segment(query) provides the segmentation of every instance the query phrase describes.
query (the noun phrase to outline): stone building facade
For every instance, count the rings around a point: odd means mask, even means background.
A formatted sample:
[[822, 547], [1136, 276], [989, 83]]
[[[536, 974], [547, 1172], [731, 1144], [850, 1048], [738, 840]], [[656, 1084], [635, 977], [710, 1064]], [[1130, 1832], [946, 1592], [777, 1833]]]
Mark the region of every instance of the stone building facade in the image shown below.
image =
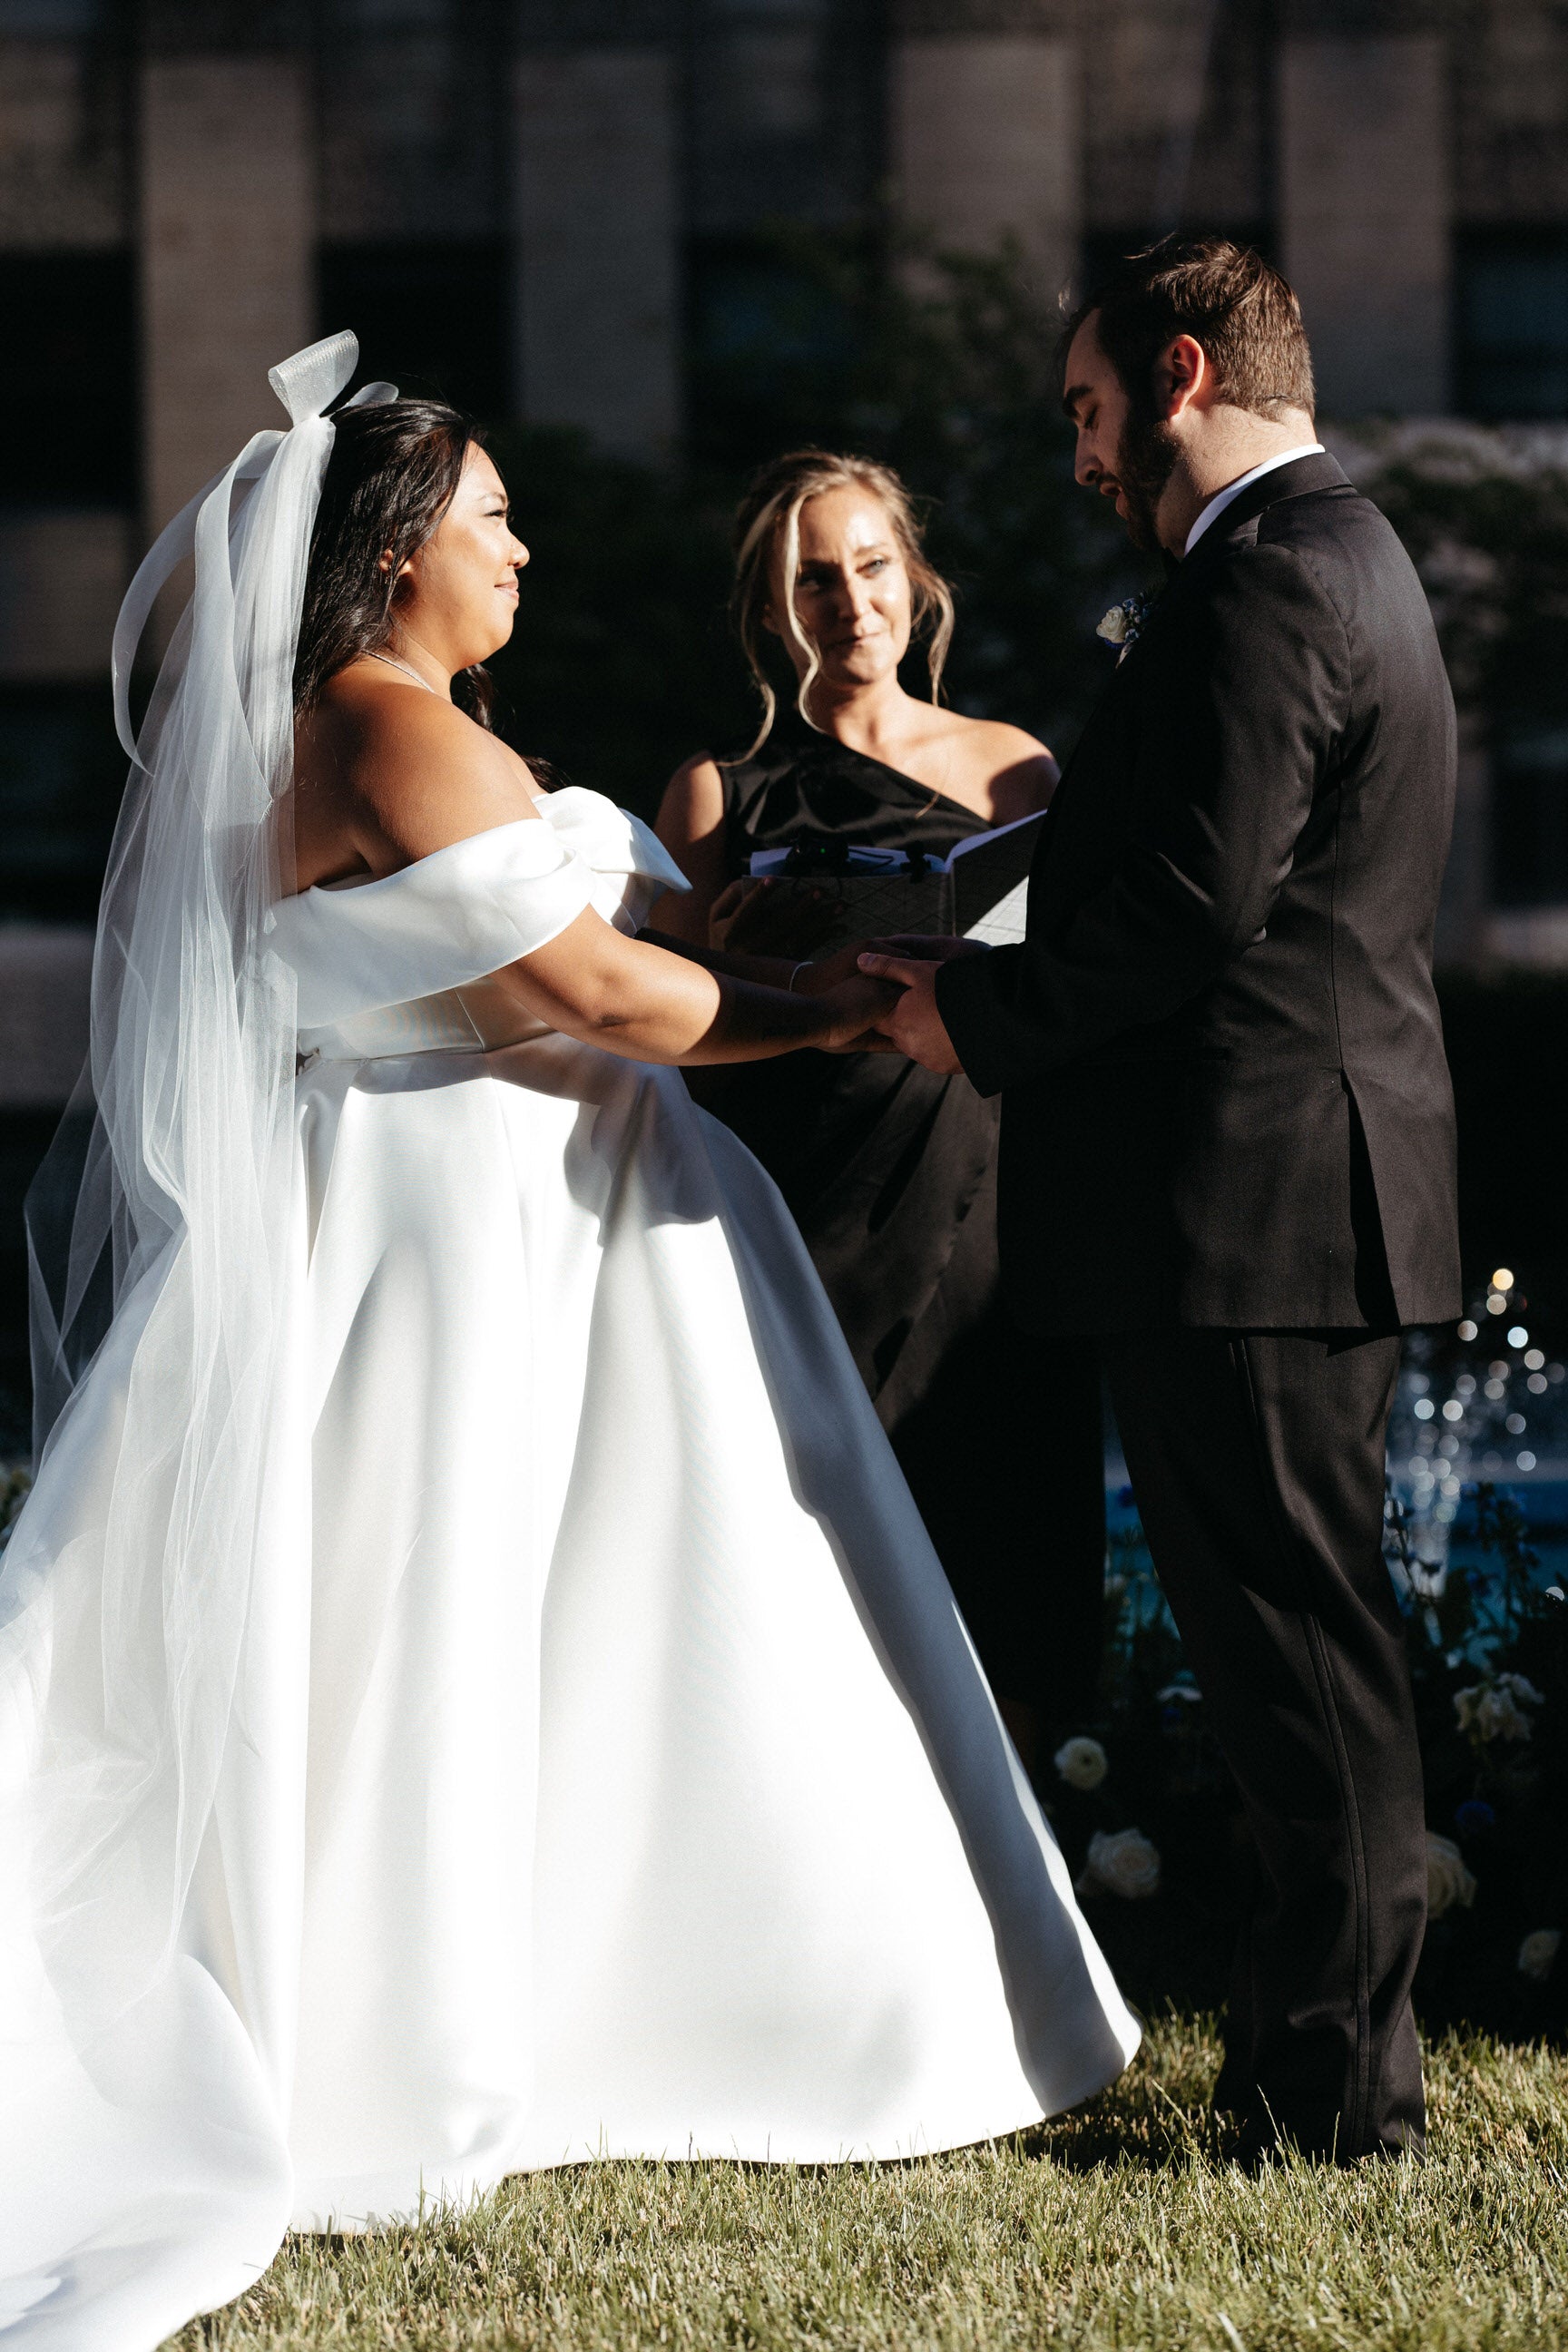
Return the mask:
[[[889, 201], [947, 247], [983, 248], [1015, 235], [1047, 288], [1070, 282], [1094, 255], [1187, 222], [1263, 241], [1301, 291], [1327, 413], [1568, 418], [1568, 18], [1554, 0], [0, 0], [0, 279], [9, 332], [0, 401], [0, 913], [47, 922], [84, 917], [70, 814], [103, 734], [99, 696], [113, 610], [138, 548], [269, 413], [265, 367], [324, 328], [395, 315], [447, 368], [452, 392], [491, 412], [579, 424], [608, 448], [658, 461], [679, 449], [693, 343], [746, 304], [747, 257], [765, 223], [844, 224]], [[1475, 770], [1449, 953], [1568, 959], [1568, 861], [1530, 877], [1531, 922], [1511, 928], [1489, 876], [1484, 772]], [[1552, 788], [1568, 799], [1568, 744]]]

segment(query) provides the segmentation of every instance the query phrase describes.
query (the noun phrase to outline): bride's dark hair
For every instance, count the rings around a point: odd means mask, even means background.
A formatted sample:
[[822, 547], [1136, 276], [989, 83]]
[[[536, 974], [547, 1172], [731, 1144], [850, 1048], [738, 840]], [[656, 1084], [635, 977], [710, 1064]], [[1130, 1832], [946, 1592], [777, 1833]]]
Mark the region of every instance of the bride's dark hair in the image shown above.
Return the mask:
[[[458, 410], [436, 401], [402, 399], [339, 412], [334, 416], [335, 436], [310, 542], [294, 677], [295, 710], [310, 710], [330, 678], [354, 659], [382, 648], [392, 637], [401, 565], [434, 535], [458, 488], [468, 451], [484, 439], [479, 427]], [[495, 691], [487, 670], [476, 664], [454, 680], [472, 718], [489, 728]]]

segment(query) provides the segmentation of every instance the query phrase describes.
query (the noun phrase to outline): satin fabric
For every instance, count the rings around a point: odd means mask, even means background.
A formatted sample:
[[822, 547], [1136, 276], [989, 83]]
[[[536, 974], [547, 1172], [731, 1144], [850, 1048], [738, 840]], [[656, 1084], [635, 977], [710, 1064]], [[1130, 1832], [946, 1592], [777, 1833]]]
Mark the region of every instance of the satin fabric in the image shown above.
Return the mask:
[[[360, 2228], [484, 2189], [510, 2170], [609, 2153], [833, 2161], [959, 2144], [1031, 2122], [1111, 2080], [1138, 2040], [1004, 1733], [925, 1535], [797, 1234], [767, 1176], [666, 1072], [542, 1031], [485, 1051], [468, 984], [560, 932], [586, 904], [626, 928], [679, 877], [647, 831], [592, 794], [574, 793], [382, 881], [283, 903], [271, 939], [299, 976], [298, 1233], [268, 1519], [218, 1800], [174, 1950], [132, 2011], [107, 2018], [77, 1999], [93, 1956], [37, 1952], [20, 1906], [0, 1947], [0, 2312], [16, 2346], [132, 2352], [243, 2289], [268, 2264], [286, 2226]], [[31, 1542], [53, 1547], [58, 1597], [48, 1654], [6, 1662], [4, 1769], [17, 1784], [42, 1701], [91, 1723], [95, 1428], [110, 1429], [140, 1321], [125, 1311], [31, 1508]]]

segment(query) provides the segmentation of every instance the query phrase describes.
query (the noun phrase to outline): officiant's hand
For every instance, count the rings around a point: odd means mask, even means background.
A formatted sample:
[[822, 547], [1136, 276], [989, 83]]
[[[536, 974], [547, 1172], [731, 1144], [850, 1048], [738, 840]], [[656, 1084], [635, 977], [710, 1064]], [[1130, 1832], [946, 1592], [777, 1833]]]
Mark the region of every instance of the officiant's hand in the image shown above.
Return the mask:
[[877, 1025], [894, 1048], [937, 1075], [959, 1074], [963, 1066], [950, 1039], [936, 1003], [935, 984], [942, 960], [868, 951], [858, 959], [862, 973], [896, 984], [904, 992]]
[[773, 877], [742, 877], [729, 883], [714, 900], [709, 917], [709, 946], [723, 951], [795, 959], [810, 956], [838, 926], [839, 909], [827, 892], [776, 888]]

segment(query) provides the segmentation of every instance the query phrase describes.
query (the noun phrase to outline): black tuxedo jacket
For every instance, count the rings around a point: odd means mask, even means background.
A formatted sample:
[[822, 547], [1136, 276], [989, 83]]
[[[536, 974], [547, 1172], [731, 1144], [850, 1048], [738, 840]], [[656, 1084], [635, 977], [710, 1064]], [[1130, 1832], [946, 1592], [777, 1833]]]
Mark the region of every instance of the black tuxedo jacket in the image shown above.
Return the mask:
[[1238, 494], [1180, 564], [1107, 687], [1058, 789], [1031, 876], [1026, 942], [944, 966], [937, 1001], [964, 1068], [983, 1093], [1004, 1092], [1000, 1214], [1005, 1279], [1016, 1313], [1037, 1328], [1375, 1328], [1447, 1318], [1460, 1312], [1452, 1094], [1431, 975], [1434, 920], [1451, 825], [1456, 752], [1453, 703], [1422, 587], [1391, 526], [1326, 455], [1279, 467]]

